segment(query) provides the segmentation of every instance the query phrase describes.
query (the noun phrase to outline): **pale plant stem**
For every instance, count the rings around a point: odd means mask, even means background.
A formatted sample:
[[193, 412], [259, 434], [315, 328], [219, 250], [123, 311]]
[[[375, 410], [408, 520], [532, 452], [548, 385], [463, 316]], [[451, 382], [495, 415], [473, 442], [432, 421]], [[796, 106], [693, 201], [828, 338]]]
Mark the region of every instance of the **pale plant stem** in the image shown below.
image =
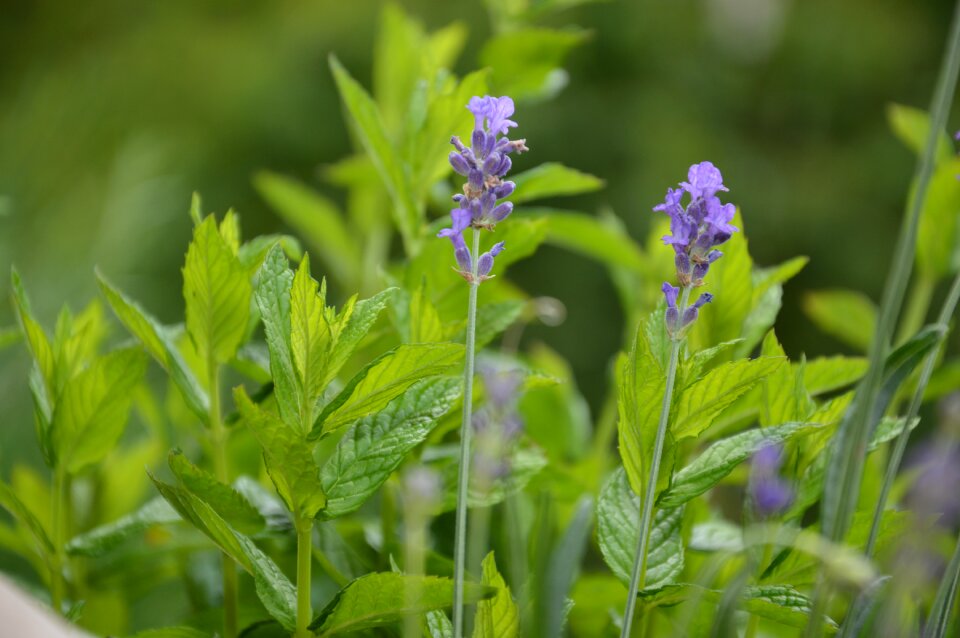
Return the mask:
[[[639, 528], [639, 536], [637, 550], [635, 555], [622, 629], [620, 638], [629, 638], [631, 631], [637, 596], [645, 581], [647, 553], [650, 527], [653, 516], [653, 503], [655, 496], [666, 432], [668, 425], [682, 339], [674, 338], [672, 342], [666, 373], [666, 381], [662, 406], [658, 424], [649, 474], [642, 502], [642, 511]], [[678, 308], [679, 315], [682, 317], [690, 295], [690, 288], [684, 286]]]
[[454, 638], [462, 638], [464, 625], [464, 590], [466, 551], [466, 531], [468, 502], [469, 476], [473, 383], [475, 360], [475, 341], [477, 297], [479, 282], [477, 278], [480, 235], [479, 229], [472, 228], [471, 278], [469, 292], [467, 316], [462, 419], [460, 437], [458, 484], [456, 515], [454, 558], [454, 593], [453, 618]]
[[302, 519], [297, 515], [297, 574], [296, 589], [297, 593], [296, 638], [309, 638], [313, 635], [308, 628], [312, 619], [311, 586], [312, 536], [313, 524], [312, 519]]
[[924, 632], [923, 638], [943, 638], [953, 608], [960, 579], [960, 539], [958, 539], [953, 554], [938, 588], [936, 596], [928, 618], [928, 626]]
[[[227, 441], [227, 432], [221, 418], [219, 365], [211, 358], [208, 362], [210, 399], [209, 416], [211, 431], [213, 461], [216, 477], [221, 483], [229, 484], [229, 474], [226, 445]], [[233, 559], [222, 553], [222, 569], [224, 616], [224, 638], [236, 638], [238, 631], [238, 576]]]
[[[910, 424], [917, 416], [923, 402], [924, 393], [935, 368], [940, 348], [938, 345], [927, 356], [911, 400], [905, 419], [905, 424], [896, 441], [890, 457], [879, 497], [875, 509], [870, 534], [865, 553], [869, 557], [873, 556], [882, 518], [893, 483], [899, 470], [911, 431]], [[946, 324], [953, 315], [960, 296], [960, 273], [957, 273], [937, 320], [941, 324]]]
[[65, 562], [63, 550], [64, 546], [64, 525], [66, 493], [66, 480], [65, 471], [58, 461], [54, 474], [51, 522], [52, 541], [54, 546], [54, 554], [52, 558], [51, 581], [51, 600], [54, 611], [58, 614], [63, 614], [62, 604], [64, 599], [65, 585], [63, 573]]
[[[427, 538], [428, 516], [423, 508], [417, 504], [406, 503], [405, 510], [405, 552], [404, 571], [411, 575], [424, 575]], [[403, 632], [403, 638], [420, 638], [422, 634], [421, 618], [417, 615], [409, 615], [404, 619]], [[414, 608], [422, 595], [422, 587], [418, 584], [408, 584], [405, 590], [408, 608]]]

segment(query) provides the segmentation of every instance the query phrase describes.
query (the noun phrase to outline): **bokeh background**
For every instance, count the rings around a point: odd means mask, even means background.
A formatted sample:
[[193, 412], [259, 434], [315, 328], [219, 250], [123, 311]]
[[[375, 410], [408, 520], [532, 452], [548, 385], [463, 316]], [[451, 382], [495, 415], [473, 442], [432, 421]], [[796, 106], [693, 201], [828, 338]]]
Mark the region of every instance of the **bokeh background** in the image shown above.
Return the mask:
[[[321, 181], [319, 168], [348, 154], [351, 147], [326, 57], [334, 51], [358, 79], [369, 87], [371, 55], [380, 2], [283, 0], [130, 2], [126, 0], [6, 0], [0, 3], [0, 272], [16, 264], [48, 328], [63, 302], [78, 309], [96, 294], [93, 266], [98, 266], [166, 323], [182, 312], [180, 269], [191, 226], [187, 211], [192, 190], [203, 194], [205, 211], [239, 210], [247, 236], [284, 228], [250, 183], [257, 170], [268, 169], [298, 177], [336, 199], [339, 193]], [[926, 108], [931, 93], [952, 3], [942, 0], [625, 0], [575, 6], [548, 19], [554, 26], [579, 25], [589, 37], [566, 61], [567, 84], [552, 100], [520, 104], [516, 118], [536, 158], [519, 160], [518, 168], [556, 160], [607, 179], [604, 191], [563, 201], [565, 208], [590, 212], [609, 210], [621, 217], [635, 238], [644, 237], [665, 187], [682, 179], [689, 164], [709, 158], [723, 170], [732, 200], [742, 207], [752, 252], [761, 265], [803, 254], [812, 261], [787, 287], [777, 332], [791, 357], [844, 349], [810, 324], [799, 309], [804, 290], [843, 286], [879, 298], [915, 159], [890, 133], [884, 110], [892, 101]], [[622, 315], [613, 289], [601, 265], [547, 246], [512, 272], [529, 292], [559, 298], [569, 311], [563, 326], [531, 329], [526, 338], [545, 340], [571, 361], [579, 385], [595, 407], [602, 398], [610, 358], [622, 342]], [[0, 352], [0, 474], [14, 460], [37, 459], [25, 373], [29, 364], [21, 347]], [[486, 8], [480, 0], [401, 0], [402, 6], [433, 29], [459, 19], [470, 28], [470, 40], [456, 72], [477, 68], [477, 49], [492, 30]], [[0, 326], [15, 323], [3, 284]]]

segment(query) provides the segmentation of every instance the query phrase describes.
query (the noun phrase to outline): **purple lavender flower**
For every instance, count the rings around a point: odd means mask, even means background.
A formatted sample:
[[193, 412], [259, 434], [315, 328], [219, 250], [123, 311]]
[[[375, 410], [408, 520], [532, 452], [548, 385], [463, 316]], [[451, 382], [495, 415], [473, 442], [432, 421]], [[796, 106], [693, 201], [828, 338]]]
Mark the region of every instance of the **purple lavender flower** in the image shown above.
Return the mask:
[[[471, 137], [471, 148], [464, 145], [456, 135], [450, 140], [456, 150], [450, 153], [449, 162], [456, 173], [467, 178], [462, 194], [453, 196], [458, 206], [451, 211], [452, 227], [441, 231], [437, 236], [448, 237], [453, 241], [460, 273], [469, 281], [474, 282], [470, 266], [464, 267], [459, 251], [464, 250], [467, 258], [471, 257], [462, 240], [462, 232], [468, 228], [493, 230], [497, 223], [504, 221], [513, 212], [513, 204], [502, 200], [512, 194], [516, 183], [502, 179], [513, 165], [509, 154], [527, 151], [525, 140], [510, 140], [506, 136], [510, 128], [518, 124], [509, 118], [514, 114], [514, 103], [510, 97], [472, 97], [467, 107], [474, 115], [475, 127]], [[487, 279], [493, 264], [493, 258], [504, 249], [502, 241], [478, 259], [478, 280]]]
[[783, 461], [782, 448], [777, 444], [767, 443], [754, 454], [751, 465], [751, 471], [749, 485], [749, 495], [756, 515], [761, 518], [766, 518], [779, 514], [789, 506], [793, 499], [793, 491], [790, 485], [780, 477], [779, 472]]
[[661, 289], [665, 297], [667, 306], [665, 316], [667, 330], [670, 335], [676, 334], [679, 329], [680, 315], [677, 306], [677, 300], [680, 289], [671, 285], [669, 282], [664, 282]]

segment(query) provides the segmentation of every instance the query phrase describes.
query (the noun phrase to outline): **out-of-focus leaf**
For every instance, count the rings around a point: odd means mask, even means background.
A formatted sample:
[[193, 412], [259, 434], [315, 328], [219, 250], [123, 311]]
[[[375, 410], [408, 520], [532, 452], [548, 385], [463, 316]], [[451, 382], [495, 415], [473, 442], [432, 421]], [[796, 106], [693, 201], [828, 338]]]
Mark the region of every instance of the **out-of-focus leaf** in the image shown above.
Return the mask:
[[342, 213], [334, 203], [300, 182], [278, 174], [262, 171], [254, 179], [254, 185], [260, 194], [280, 217], [304, 238], [324, 260], [332, 276], [348, 290], [354, 288], [357, 281], [360, 256], [359, 248], [346, 226]]
[[40, 521], [20, 499], [9, 485], [0, 480], [0, 507], [8, 511], [13, 518], [28, 529], [36, 542], [38, 550], [42, 555], [52, 556], [55, 551], [53, 544]]
[[294, 587], [273, 561], [266, 555], [246, 536], [233, 529], [208, 504], [185, 488], [167, 484], [153, 478], [154, 482], [161, 494], [183, 517], [214, 542], [225, 554], [253, 576], [258, 596], [269, 613], [288, 630], [292, 631], [296, 624], [296, 592]]
[[53, 435], [59, 462], [71, 473], [77, 473], [102, 459], [113, 449], [125, 429], [133, 389], [140, 381], [146, 368], [146, 358], [140, 348], [115, 351], [95, 360], [92, 365], [67, 383], [54, 411]]
[[418, 380], [448, 372], [463, 357], [463, 345], [451, 343], [436, 343], [432, 344], [405, 344], [397, 347], [364, 367], [324, 409], [314, 425], [312, 436], [316, 437], [325, 432], [329, 432], [378, 411]]
[[93, 557], [104, 555], [128, 540], [139, 536], [145, 531], [156, 525], [178, 523], [182, 518], [162, 497], [156, 497], [134, 512], [112, 522], [79, 535], [70, 540], [65, 548], [70, 555]]
[[803, 302], [804, 312], [820, 329], [859, 351], [866, 351], [874, 334], [877, 310], [872, 301], [861, 293], [847, 290], [822, 290], [806, 293]]
[[808, 390], [813, 396], [834, 391], [851, 385], [861, 378], [866, 371], [868, 362], [866, 358], [856, 357], [833, 356], [831, 357], [821, 357], [810, 360], [805, 363], [803, 379]]
[[[907, 147], [918, 155], [922, 153], [926, 145], [930, 130], [929, 116], [925, 111], [912, 107], [893, 103], [887, 105], [887, 116], [888, 122], [893, 132]], [[939, 136], [937, 141], [936, 160], [937, 164], [952, 158], [954, 153], [951, 140], [944, 130]]]
[[497, 570], [493, 551], [482, 560], [482, 578], [481, 583], [486, 586], [496, 588], [497, 592], [493, 598], [479, 601], [477, 607], [473, 638], [516, 638], [519, 633], [519, 611], [503, 578]]
[[[410, 615], [419, 615], [428, 611], [450, 607], [453, 601], [453, 580], [431, 576], [407, 575], [392, 573], [372, 573], [353, 580], [337, 594], [312, 623], [310, 627], [320, 638], [385, 626]], [[465, 599], [468, 605], [495, 595], [496, 589], [466, 582]]]
[[423, 216], [413, 200], [409, 183], [402, 162], [390, 140], [376, 105], [367, 92], [350, 75], [335, 56], [330, 56], [330, 65], [340, 93], [362, 145], [380, 174], [395, 204], [395, 222], [409, 254], [418, 242], [421, 222]]
[[[956, 178], [960, 171], [960, 159], [952, 159], [939, 164], [929, 182], [920, 219], [917, 235], [916, 259], [919, 272], [934, 280], [956, 271], [960, 263], [960, 252], [957, 247], [960, 239], [960, 227], [957, 222], [960, 211], [960, 181]], [[911, 198], [916, 195], [911, 191]]]
[[[501, 333], [519, 319], [527, 302], [520, 300], [510, 300], [497, 303], [483, 305], [477, 310], [476, 324], [475, 347], [479, 350], [486, 346]], [[457, 343], [464, 342], [466, 333], [465, 327], [452, 336], [452, 340]]]
[[624, 228], [610, 221], [585, 214], [536, 208], [538, 209], [524, 209], [525, 215], [547, 220], [546, 241], [550, 243], [584, 255], [605, 264], [624, 267], [634, 271], [642, 271], [645, 267], [644, 257], [640, 248], [629, 236]]
[[550, 197], [574, 195], [596, 191], [604, 187], [604, 180], [558, 163], [548, 162], [512, 176], [510, 180], [516, 182], [516, 190], [510, 200], [517, 204]]
[[502, 33], [488, 40], [480, 54], [480, 63], [495, 70], [491, 83], [497, 94], [511, 95], [516, 99], [536, 97], [546, 97], [554, 94], [566, 84], [566, 75], [560, 68], [569, 51], [586, 39], [588, 33], [581, 31], [564, 31], [546, 28], [526, 27]]
[[409, 343], [418, 343], [438, 342], [444, 340], [444, 332], [442, 323], [437, 310], [427, 294], [425, 280], [410, 297], [409, 322]]
[[710, 489], [737, 466], [765, 445], [782, 442], [798, 436], [804, 436], [824, 426], [816, 423], [795, 422], [776, 426], [748, 430], [720, 440], [710, 446], [693, 461], [676, 473], [670, 486], [661, 496], [657, 504], [662, 507], [677, 507]]
[[252, 288], [247, 272], [217, 227], [215, 218], [211, 215], [195, 228], [193, 239], [188, 249], [183, 274], [184, 279], [183, 292], [186, 305], [186, 329], [199, 356], [203, 359], [218, 363], [226, 363], [235, 355], [246, 335]]
[[[805, 421], [815, 409], [815, 405], [804, 384], [805, 368], [804, 363], [795, 366], [787, 365], [779, 367], [764, 379], [761, 393], [760, 424], [766, 426], [795, 421]], [[762, 355], [769, 357], [781, 357], [785, 359], [785, 352], [777, 340], [775, 333], [771, 330], [764, 339], [762, 346]]]
[[169, 330], [146, 312], [137, 304], [112, 285], [99, 271], [97, 276], [101, 291], [117, 317], [168, 374], [179, 390], [185, 402], [192, 412], [205, 424], [209, 418], [209, 398], [182, 356]]
[[330, 458], [321, 469], [321, 482], [328, 502], [322, 514], [326, 518], [334, 518], [356, 510], [384, 483], [412, 449], [424, 441], [441, 416], [446, 413], [459, 396], [462, 382], [458, 379], [445, 377], [416, 383], [376, 414], [361, 419], [344, 434]]
[[[622, 468], [618, 468], [608, 479], [601, 490], [597, 508], [597, 532], [600, 549], [607, 564], [623, 583], [629, 583], [639, 537], [640, 511], [640, 498], [632, 491]], [[655, 589], [674, 583], [683, 571], [684, 561], [684, 547], [681, 532], [684, 510], [683, 506], [674, 508], [660, 508], [656, 510], [649, 539], [646, 578], [644, 588], [648, 590]]]
[[[472, 483], [468, 492], [468, 507], [490, 507], [504, 501], [508, 496], [521, 490], [540, 472], [547, 466], [547, 460], [537, 448], [518, 447], [507, 461], [509, 472], [481, 489]], [[442, 473], [445, 490], [441, 510], [445, 512], [454, 510], [456, 506], [456, 480], [457, 476], [456, 453], [455, 448], [440, 449], [432, 448], [434, 454], [445, 454], [436, 467]], [[432, 460], [425, 455], [424, 460]]]

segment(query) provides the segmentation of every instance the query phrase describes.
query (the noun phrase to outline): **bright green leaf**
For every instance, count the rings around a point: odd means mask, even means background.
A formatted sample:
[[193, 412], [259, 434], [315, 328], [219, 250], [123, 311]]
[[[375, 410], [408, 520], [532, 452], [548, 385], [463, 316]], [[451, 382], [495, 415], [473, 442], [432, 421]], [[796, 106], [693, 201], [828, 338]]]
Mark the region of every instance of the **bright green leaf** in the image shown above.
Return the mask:
[[535, 27], [525, 27], [501, 33], [487, 41], [480, 54], [480, 64], [494, 69], [492, 85], [497, 94], [511, 95], [515, 100], [535, 97], [547, 97], [557, 92], [565, 83], [560, 72], [560, 68], [569, 51], [586, 39], [586, 32], [570, 30], [566, 31]]
[[482, 584], [487, 586], [496, 588], [497, 592], [493, 598], [478, 602], [477, 607], [473, 638], [516, 638], [519, 634], [519, 611], [503, 578], [498, 572], [493, 552], [491, 552], [482, 560]]
[[803, 299], [803, 311], [820, 329], [859, 351], [867, 350], [874, 334], [877, 311], [875, 306], [869, 298], [858, 292], [838, 289], [808, 292]]
[[178, 449], [170, 453], [168, 461], [171, 469], [183, 486], [210, 506], [233, 528], [239, 532], [248, 535], [259, 533], [264, 529], [266, 522], [259, 512], [242, 496], [232, 487], [219, 482], [216, 478], [191, 463]]
[[141, 537], [143, 532], [157, 525], [170, 524], [181, 521], [181, 516], [162, 498], [156, 497], [137, 510], [110, 523], [95, 528], [75, 537], [68, 542], [66, 549], [70, 555], [92, 557], [103, 556], [129, 539]]
[[592, 192], [603, 188], [604, 180], [558, 163], [548, 162], [512, 176], [510, 180], [516, 182], [516, 190], [511, 199], [515, 204], [519, 204], [539, 199]]
[[280, 414], [284, 422], [292, 428], [298, 428], [300, 416], [300, 394], [291, 351], [291, 311], [290, 298], [294, 275], [290, 269], [288, 260], [279, 246], [274, 246], [267, 255], [260, 270], [256, 299], [261, 315], [270, 355], [270, 370], [274, 385], [274, 392]]
[[[925, 111], [912, 107], [893, 103], [887, 105], [887, 117], [889, 125], [894, 133], [907, 147], [918, 155], [922, 154], [926, 146], [930, 132], [930, 125], [929, 116]], [[937, 138], [936, 160], [938, 164], [943, 161], [951, 159], [954, 155], [952, 142], [944, 130]]]
[[52, 556], [55, 552], [54, 546], [41, 522], [20, 499], [10, 486], [0, 480], [0, 506], [9, 512], [13, 518], [28, 529], [36, 542], [39, 553], [44, 556]]

